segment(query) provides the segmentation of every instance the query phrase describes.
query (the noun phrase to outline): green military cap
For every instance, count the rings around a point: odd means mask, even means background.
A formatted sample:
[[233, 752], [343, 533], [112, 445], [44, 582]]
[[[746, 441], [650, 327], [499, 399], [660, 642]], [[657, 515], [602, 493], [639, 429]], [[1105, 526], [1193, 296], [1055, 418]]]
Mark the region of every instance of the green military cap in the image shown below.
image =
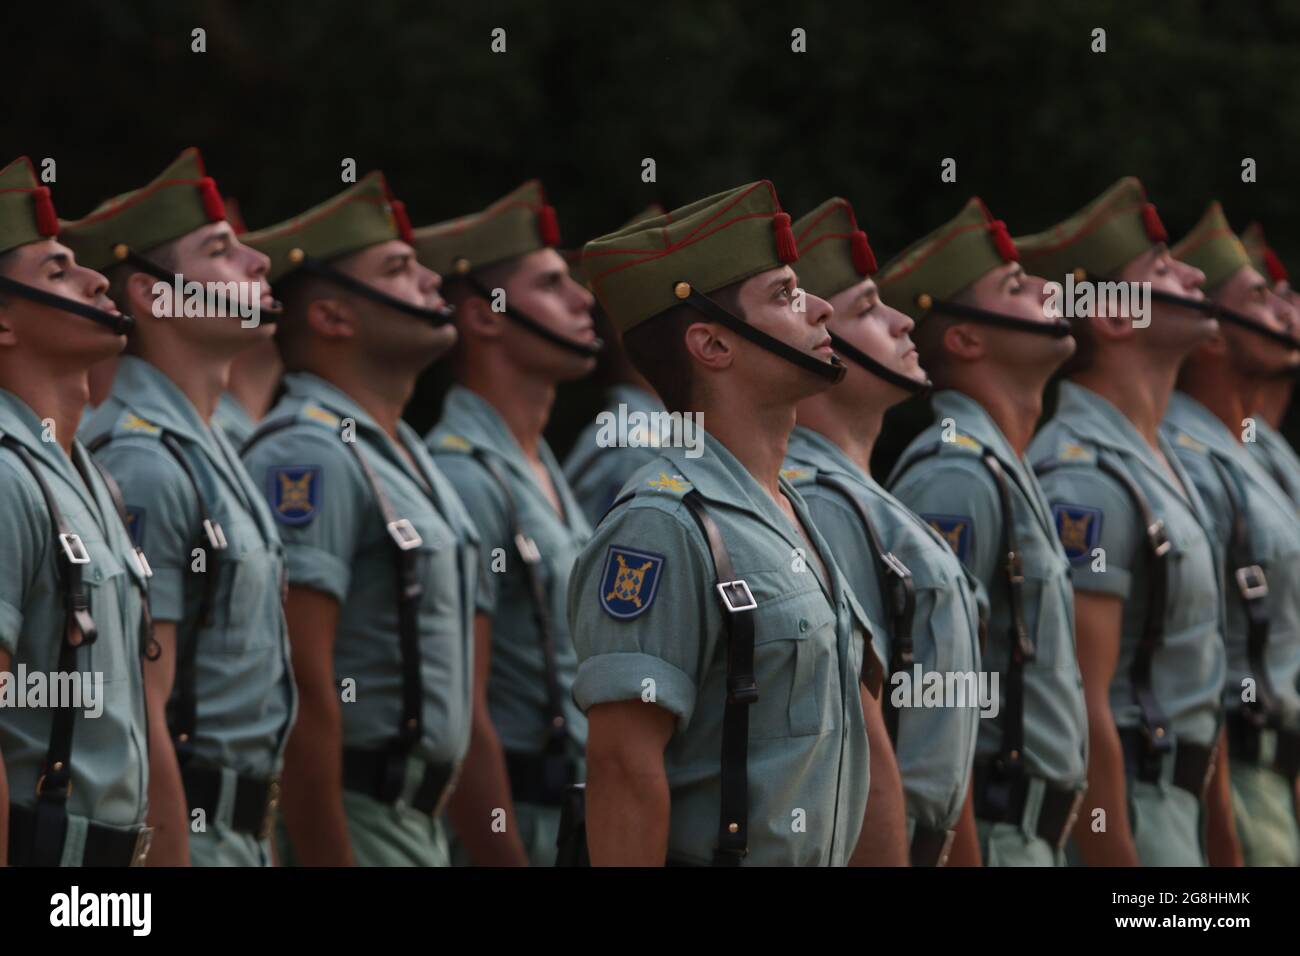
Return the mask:
[[1288, 273], [1273, 249], [1268, 245], [1262, 226], [1256, 222], [1250, 224], [1239, 236], [1253, 266], [1276, 286], [1282, 283], [1289, 283]]
[[933, 303], [949, 299], [992, 270], [1017, 259], [1017, 251], [1002, 220], [994, 220], [982, 200], [973, 196], [956, 217], [905, 249], [883, 267], [875, 277], [882, 301], [918, 320], [929, 312]]
[[300, 266], [306, 258], [326, 262], [382, 242], [399, 239], [411, 244], [412, 232], [404, 204], [393, 197], [382, 171], [372, 171], [341, 193], [284, 222], [241, 235], [241, 242], [266, 254], [271, 260], [268, 278], [273, 284]]
[[582, 259], [597, 298], [620, 332], [624, 332], [677, 305], [694, 292], [706, 294], [799, 259], [789, 215], [782, 211], [773, 183], [763, 180], [705, 198], [670, 213], [643, 221], [586, 243]]
[[62, 240], [72, 249], [81, 264], [102, 271], [126, 259], [129, 253], [141, 254], [185, 235], [205, 225], [225, 220], [224, 205], [215, 182], [207, 175], [198, 148], [191, 147], [185, 150], [151, 182], [145, 186], [107, 200], [82, 219], [63, 224]]
[[[582, 247], [559, 250], [568, 265], [571, 276], [579, 283], [583, 285], [589, 285], [589, 278], [582, 264]], [[620, 231], [638, 223], [664, 215], [665, 210], [661, 204], [656, 202], [650, 205], [626, 221], [614, 231]]]
[[829, 298], [876, 272], [877, 263], [865, 232], [858, 228], [851, 203], [844, 199], [836, 197], [825, 202], [792, 225], [799, 253], [798, 275], [800, 286], [818, 297]]
[[1167, 242], [1168, 236], [1154, 205], [1149, 202], [1144, 187], [1136, 177], [1124, 177], [1070, 218], [1044, 231], [1015, 239], [1022, 264], [1029, 273], [1056, 280], [1072, 272], [1080, 282], [1085, 276], [1108, 277], [1118, 273], [1120, 269], [1156, 244]]
[[1243, 266], [1250, 266], [1250, 258], [1244, 246], [1229, 225], [1220, 203], [1216, 200], [1211, 202], [1202, 217], [1189, 233], [1170, 250], [1175, 258], [1201, 270], [1206, 276], [1204, 288], [1208, 295]]
[[461, 275], [544, 248], [557, 246], [560, 238], [555, 209], [547, 203], [542, 185], [539, 180], [530, 180], [479, 212], [415, 230], [413, 243], [420, 261], [429, 268], [448, 276]]
[[47, 237], [58, 236], [59, 224], [49, 189], [38, 182], [32, 163], [28, 157], [22, 156], [0, 170], [0, 254]]

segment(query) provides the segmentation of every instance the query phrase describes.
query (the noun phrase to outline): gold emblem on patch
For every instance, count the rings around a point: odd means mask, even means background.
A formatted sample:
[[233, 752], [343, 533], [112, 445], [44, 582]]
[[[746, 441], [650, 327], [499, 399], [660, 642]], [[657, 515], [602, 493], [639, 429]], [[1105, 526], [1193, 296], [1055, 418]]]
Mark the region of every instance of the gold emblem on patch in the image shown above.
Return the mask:
[[1068, 551], [1086, 552], [1088, 548], [1088, 526], [1095, 515], [1088, 513], [1084, 513], [1077, 519], [1062, 511], [1060, 515], [1061, 520], [1058, 528], [1063, 546]]
[[606, 601], [615, 600], [631, 602], [639, 609], [642, 605], [640, 594], [643, 587], [646, 572], [653, 566], [654, 562], [648, 561], [635, 568], [629, 567], [624, 560], [623, 555], [615, 555], [619, 569], [611, 591], [606, 596]]
[[1091, 458], [1091, 455], [1087, 449], [1076, 443], [1068, 443], [1061, 448], [1060, 458], [1066, 461], [1087, 460]]
[[675, 492], [682, 492], [687, 489], [687, 485], [684, 479], [679, 475], [670, 476], [665, 472], [661, 472], [658, 478], [649, 480], [648, 487]]
[[810, 473], [808, 469], [798, 468], [781, 469], [780, 475], [790, 481], [794, 481], [804, 477]]
[[128, 412], [121, 422], [121, 428], [125, 431], [139, 431], [151, 434], [159, 433], [160, 427], [142, 418], [133, 413]]
[[928, 523], [937, 533], [941, 535], [949, 546], [955, 553], [959, 551], [961, 540], [961, 534], [965, 527], [965, 524], [958, 524], [950, 529], [944, 529], [936, 522], [932, 521]]
[[277, 474], [280, 484], [280, 494], [277, 507], [280, 512], [305, 511], [310, 512], [314, 507], [311, 501], [311, 482], [316, 472], [312, 471], [308, 471], [299, 478], [292, 478], [283, 472]]

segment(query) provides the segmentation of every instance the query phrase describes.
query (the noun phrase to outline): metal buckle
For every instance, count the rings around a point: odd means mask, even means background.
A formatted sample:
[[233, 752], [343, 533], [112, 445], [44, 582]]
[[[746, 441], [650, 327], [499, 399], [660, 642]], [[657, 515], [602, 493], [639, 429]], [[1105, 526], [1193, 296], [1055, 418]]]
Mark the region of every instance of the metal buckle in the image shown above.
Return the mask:
[[278, 776], [270, 779], [268, 789], [268, 794], [259, 835], [260, 840], [269, 840], [273, 833], [275, 816], [275, 812], [278, 807], [280, 796], [280, 781]]
[[219, 551], [227, 549], [228, 543], [221, 526], [218, 522], [205, 518], [203, 521], [203, 528], [210, 546], [214, 550]]
[[421, 546], [423, 542], [421, 537], [407, 517], [388, 522], [386, 527], [390, 537], [401, 551], [407, 551]]
[[152, 843], [154, 828], [150, 826], [142, 826], [137, 834], [130, 864], [131, 867], [145, 866]]
[[[36, 784], [35, 792], [38, 797], [42, 795], [44, 783], [46, 779], [46, 773], [41, 773]], [[65, 793], [65, 798], [70, 797], [73, 789], [73, 783], [70, 775], [69, 777]]]
[[1007, 555], [1007, 568], [1009, 579], [1012, 583], [1019, 584], [1024, 583], [1023, 562], [1020, 553], [1016, 551], [1010, 551]]
[[1265, 573], [1260, 565], [1256, 564], [1237, 568], [1234, 574], [1242, 598], [1249, 601], [1268, 596], [1269, 591]]
[[951, 829], [946, 831], [945, 839], [939, 855], [934, 866], [939, 867], [946, 866], [955, 840], [956, 829]]
[[911, 578], [910, 569], [904, 564], [891, 552], [884, 552], [881, 556], [882, 563], [899, 578]]
[[[735, 613], [756, 608], [757, 604], [746, 581], [742, 579], [737, 579], [732, 581], [717, 583], [716, 588], [721, 596], [724, 604], [729, 612]], [[743, 603], [733, 602], [731, 595], [733, 591], [743, 598]]]
[[529, 564], [537, 564], [540, 560], [540, 553], [533, 539], [525, 535], [521, 531], [514, 536], [514, 542], [517, 550], [522, 560]]
[[153, 573], [146, 556], [142, 549], [136, 548], [132, 550], [132, 555], [135, 565], [137, 571], [143, 578], [148, 579], [152, 577]]
[[60, 545], [67, 560], [72, 564], [83, 565], [90, 563], [90, 557], [79, 535], [75, 533], [60, 533], [58, 537]]
[[1148, 540], [1152, 547], [1153, 553], [1161, 558], [1171, 550], [1172, 544], [1167, 535], [1163, 519], [1156, 519], [1147, 529]]
[[1076, 792], [1064, 826], [1055, 843], [1055, 848], [1058, 852], [1064, 849], [1075, 824], [1086, 792], [1086, 788]]

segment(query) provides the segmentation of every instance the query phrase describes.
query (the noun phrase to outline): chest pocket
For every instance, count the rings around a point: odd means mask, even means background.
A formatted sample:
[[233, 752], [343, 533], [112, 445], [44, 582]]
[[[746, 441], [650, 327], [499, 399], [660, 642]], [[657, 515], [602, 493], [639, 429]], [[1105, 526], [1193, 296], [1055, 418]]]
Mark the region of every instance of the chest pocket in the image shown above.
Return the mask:
[[[419, 549], [420, 575], [423, 586], [421, 609], [422, 614], [457, 615], [463, 591], [461, 574], [462, 556], [456, 538], [449, 528], [442, 522], [432, 523], [426, 521], [419, 524], [418, 531], [423, 541]], [[394, 564], [391, 547], [385, 558], [390, 566]]]
[[[210, 637], [219, 650], [230, 653], [239, 653], [273, 645], [280, 636], [281, 600], [281, 577], [284, 562], [277, 542], [269, 548], [262, 539], [255, 523], [247, 515], [228, 513], [222, 522], [228, 545], [220, 555], [220, 566], [224, 590], [224, 601], [219, 602], [224, 613], [214, 615], [213, 623], [216, 630]], [[191, 575], [190, 587], [202, 585], [198, 575]]]
[[838, 698], [838, 648], [835, 613], [819, 587], [792, 594], [785, 594], [766, 599], [759, 597], [755, 615], [755, 674], [759, 689], [759, 701], [750, 710], [750, 737], [756, 739], [816, 735], [836, 726], [833, 704]]
[[131, 615], [129, 631], [124, 626], [128, 609], [133, 606], [138, 608], [138, 598], [126, 592], [133, 590], [133, 581], [122, 562], [101, 540], [89, 541], [82, 537], [91, 562], [83, 568], [83, 576], [98, 637], [94, 644], [78, 654], [78, 666], [102, 675], [103, 682], [107, 683], [129, 679], [129, 667], [139, 667], [134, 652], [138, 651], [138, 617]]
[[[1067, 561], [1057, 548], [1052, 548], [1036, 534], [1032, 539], [1022, 537], [1024, 575], [1025, 579], [1022, 590], [1026, 632], [1032, 640], [1036, 650], [1035, 666], [1043, 669], [1074, 665], [1072, 586]], [[1006, 575], [999, 571], [994, 585], [1006, 593]]]

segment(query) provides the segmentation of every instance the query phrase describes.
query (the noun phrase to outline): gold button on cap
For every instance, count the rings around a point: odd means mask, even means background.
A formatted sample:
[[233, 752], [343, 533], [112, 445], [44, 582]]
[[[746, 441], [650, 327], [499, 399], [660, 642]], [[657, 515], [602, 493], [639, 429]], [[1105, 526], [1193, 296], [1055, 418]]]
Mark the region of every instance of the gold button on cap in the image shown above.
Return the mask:
[[685, 299], [689, 297], [692, 291], [689, 282], [681, 281], [674, 285], [674, 295], [680, 299]]
[[305, 259], [305, 252], [300, 248], [291, 248], [287, 257], [290, 263], [299, 264]]
[[931, 308], [933, 301], [931, 296], [927, 293], [921, 293], [916, 297], [916, 302], [919, 308], [923, 310], [927, 310]]

